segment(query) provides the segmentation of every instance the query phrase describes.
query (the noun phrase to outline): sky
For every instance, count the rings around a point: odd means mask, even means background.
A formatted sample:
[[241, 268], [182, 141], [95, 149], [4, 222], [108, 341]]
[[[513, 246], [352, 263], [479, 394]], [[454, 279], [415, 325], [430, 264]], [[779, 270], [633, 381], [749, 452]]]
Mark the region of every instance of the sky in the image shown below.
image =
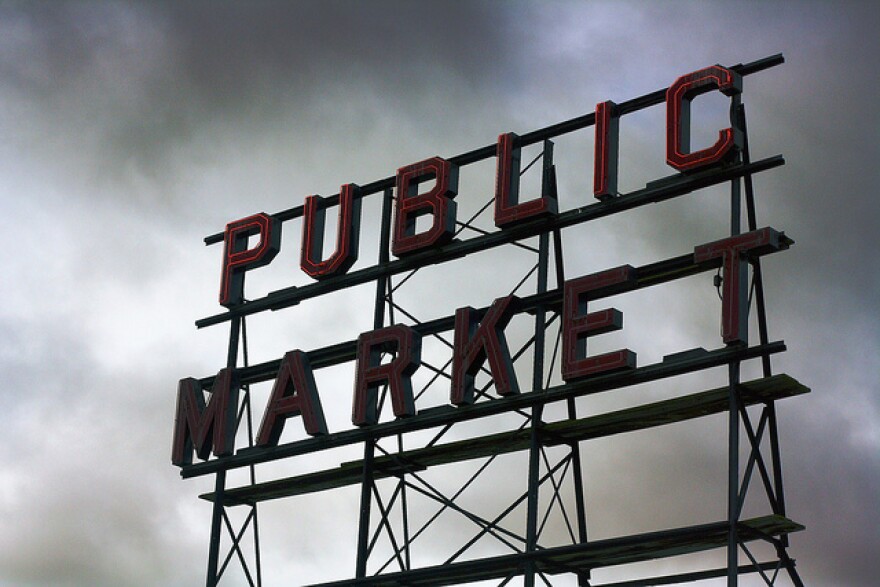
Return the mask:
[[[195, 328], [194, 320], [218, 313], [221, 246], [206, 247], [202, 239], [236, 218], [295, 207], [309, 194], [333, 195], [344, 182], [369, 183], [432, 155], [448, 157], [493, 143], [502, 132], [523, 133], [590, 112], [600, 100], [621, 102], [668, 86], [679, 76], [713, 64], [732, 65], [783, 52], [786, 63], [743, 80], [752, 159], [784, 154], [786, 166], [756, 176], [759, 223], [785, 231], [797, 244], [764, 262], [771, 339], [784, 339], [789, 350], [774, 359], [774, 370], [792, 375], [813, 392], [778, 404], [788, 515], [808, 529], [791, 537], [790, 551], [806, 584], [860, 587], [875, 584], [880, 532], [880, 290], [878, 177], [879, 9], [866, 2], [273, 2], [0, 2], [0, 229], [3, 233], [0, 323], [0, 586], [183, 586], [204, 582], [211, 506], [196, 496], [211, 488], [210, 478], [182, 480], [169, 458], [178, 379], [213, 375], [225, 364], [227, 327]], [[724, 419], [710, 419], [664, 432], [595, 443], [584, 455], [592, 536], [602, 537], [724, 519]], [[566, 274], [574, 277], [625, 263], [640, 265], [672, 257], [727, 235], [724, 189], [690, 196], [565, 232]], [[342, 490], [261, 509], [266, 585], [303, 584], [340, 576], [338, 560], [353, 561], [354, 532], [346, 529], [357, 511], [356, 491]], [[628, 318], [623, 332], [610, 335], [638, 351], [641, 365], [694, 346], [718, 348], [718, 302], [708, 276], [613, 300]], [[370, 288], [358, 288], [249, 321], [251, 363], [276, 359], [293, 348], [313, 349], [350, 339], [371, 328]], [[425, 320], [505, 295], [522, 273], [521, 254], [505, 250], [419, 274], [406, 301]], [[663, 106], [621, 120], [621, 192], [673, 173], [663, 160]], [[559, 139], [556, 148], [561, 204], [565, 209], [590, 203], [592, 133], [584, 131]], [[248, 296], [309, 282], [296, 266], [298, 221], [291, 224], [277, 261], [248, 277]], [[492, 161], [461, 177], [459, 219], [491, 197]], [[340, 389], [330, 428], [344, 429], [352, 377], [350, 364], [319, 378], [320, 390]], [[601, 395], [579, 405], [591, 413], [673, 392], [662, 387]], [[361, 268], [375, 258], [378, 210], [364, 205]], [[492, 510], [498, 487], [474, 490], [469, 499]], [[459, 531], [452, 525], [432, 543], [437, 549]], [[320, 467], [320, 461], [306, 459], [283, 470]], [[701, 128], [719, 128], [710, 108]], [[702, 378], [682, 383], [689, 392], [701, 390]], [[266, 480], [282, 472], [281, 466], [261, 472]], [[663, 573], [686, 568], [663, 562]]]

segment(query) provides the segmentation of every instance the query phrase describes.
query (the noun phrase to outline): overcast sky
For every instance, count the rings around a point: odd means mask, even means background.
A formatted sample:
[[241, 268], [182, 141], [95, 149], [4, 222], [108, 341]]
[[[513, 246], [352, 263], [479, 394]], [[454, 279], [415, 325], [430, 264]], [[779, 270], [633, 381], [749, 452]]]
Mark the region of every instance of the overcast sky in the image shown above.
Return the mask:
[[[772, 339], [785, 339], [789, 350], [773, 364], [812, 388], [812, 394], [778, 403], [788, 514], [808, 530], [792, 536], [790, 552], [807, 584], [863, 587], [876, 584], [880, 529], [880, 291], [878, 173], [880, 10], [866, 2], [541, 2], [186, 2], [24, 2], [0, 1], [0, 228], [3, 232], [0, 325], [0, 585], [181, 586], [204, 582], [211, 506], [196, 496], [210, 487], [210, 479], [182, 480], [169, 459], [177, 380], [214, 374], [225, 364], [226, 326], [196, 330], [194, 320], [216, 313], [221, 248], [201, 241], [236, 218], [298, 206], [307, 194], [333, 195], [344, 182], [369, 183], [434, 154], [448, 157], [492, 143], [502, 131], [522, 133], [590, 112], [600, 100], [624, 101], [670, 85], [678, 76], [712, 64], [733, 65], [782, 52], [787, 63], [744, 79], [753, 159], [783, 153], [788, 164], [757, 177], [760, 223], [787, 232], [797, 245], [765, 262]], [[670, 434], [602, 445], [584, 456], [598, 536], [724, 519], [724, 420], [713, 420]], [[692, 251], [693, 246], [726, 236], [725, 198], [713, 190], [566, 234], [568, 276], [577, 276], [627, 262], [637, 266]], [[317, 582], [338, 557], [352, 561], [354, 534], [333, 534], [334, 519], [356, 512], [355, 492], [342, 492], [324, 502], [308, 498], [264, 515], [267, 585]], [[707, 278], [685, 284], [619, 301], [627, 319], [624, 339], [645, 364], [693, 346], [719, 347], [717, 298]], [[310, 349], [351, 339], [371, 326], [368, 289], [276, 313], [254, 324], [252, 362], [276, 359], [292, 348]], [[663, 163], [663, 108], [621, 122], [621, 190], [630, 191], [673, 171]], [[414, 304], [423, 319], [436, 317], [507, 294], [506, 277], [523, 270], [486, 259], [469, 270], [478, 275], [464, 299], [445, 296], [449, 273], [427, 274]], [[562, 203], [569, 208], [590, 203], [592, 133], [584, 132], [556, 144]], [[249, 297], [309, 280], [296, 269], [296, 221], [276, 263], [254, 273]], [[460, 187], [460, 210], [477, 209], [491, 193], [491, 163]], [[336, 428], [344, 426], [351, 382], [351, 365], [340, 370]], [[363, 258], [375, 256], [376, 209], [364, 207]], [[666, 312], [693, 313], [683, 323], [657, 317]], [[306, 534], [307, 523], [329, 523], [331, 530]]]

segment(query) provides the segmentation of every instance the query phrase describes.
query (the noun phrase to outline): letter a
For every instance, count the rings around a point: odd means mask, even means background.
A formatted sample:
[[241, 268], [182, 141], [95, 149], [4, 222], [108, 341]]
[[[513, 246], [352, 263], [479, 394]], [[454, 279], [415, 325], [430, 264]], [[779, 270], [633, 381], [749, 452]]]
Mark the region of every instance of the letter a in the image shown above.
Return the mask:
[[256, 444], [262, 447], [277, 445], [285, 423], [288, 418], [297, 415], [302, 415], [306, 432], [311, 435], [327, 434], [327, 427], [312, 371], [307, 357], [301, 350], [289, 351], [282, 360], [260, 428]]

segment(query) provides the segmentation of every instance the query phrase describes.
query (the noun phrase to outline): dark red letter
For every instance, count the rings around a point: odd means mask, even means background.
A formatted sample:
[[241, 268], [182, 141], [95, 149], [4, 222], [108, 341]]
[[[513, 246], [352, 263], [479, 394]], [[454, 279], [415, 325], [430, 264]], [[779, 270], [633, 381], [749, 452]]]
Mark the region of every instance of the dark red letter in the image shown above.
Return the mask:
[[212, 447], [215, 455], [220, 456], [231, 454], [234, 448], [235, 424], [238, 405], [238, 384], [235, 380], [233, 370], [227, 368], [220, 371], [216, 377], [212, 386], [210, 398], [206, 407], [203, 391], [197, 379], [191, 378], [182, 379], [179, 383], [177, 405], [172, 448], [172, 464], [180, 466], [191, 464], [193, 448], [200, 459], [207, 459]]
[[[392, 253], [398, 257], [436, 244], [443, 244], [452, 239], [455, 227], [456, 205], [451, 199], [457, 195], [458, 167], [439, 157], [434, 157], [418, 163], [400, 168], [397, 173], [397, 198]], [[426, 231], [416, 234], [416, 218], [430, 213], [433, 219], [432, 226]], [[418, 194], [418, 184], [432, 177], [436, 179], [435, 185], [428, 193]]]
[[616, 370], [634, 368], [636, 364], [636, 354], [628, 349], [623, 349], [592, 357], [586, 357], [586, 339], [591, 336], [622, 329], [622, 313], [615, 309], [607, 309], [587, 314], [587, 303], [590, 298], [590, 292], [599, 289], [605, 289], [615, 287], [613, 291], [623, 291], [635, 281], [635, 275], [633, 267], [626, 265], [617, 268], [593, 274], [565, 282], [564, 286], [562, 378], [567, 381]]
[[747, 275], [747, 266], [743, 261], [742, 257], [750, 253], [757, 255], [780, 249], [779, 233], [770, 227], [757, 230], [695, 247], [694, 252], [694, 263], [702, 263], [720, 257], [722, 258], [723, 277], [722, 284], [722, 338], [725, 343], [748, 342]]
[[358, 187], [354, 184], [342, 185], [339, 197], [339, 206], [336, 249], [328, 258], [322, 261], [324, 228], [326, 209], [318, 207], [319, 201], [324, 200], [319, 196], [310, 196], [305, 199], [303, 217], [303, 233], [301, 253], [301, 269], [316, 280], [344, 273], [357, 261], [358, 249], [360, 210], [360, 199], [355, 197]]
[[736, 154], [740, 148], [742, 140], [740, 130], [730, 127], [720, 131], [718, 141], [710, 147], [690, 153], [690, 103], [694, 97], [717, 88], [729, 97], [742, 92], [742, 76], [717, 64], [681, 77], [669, 87], [666, 94], [667, 112], [667, 163], [678, 171], [690, 171], [728, 159]]
[[[271, 262], [280, 249], [281, 228], [278, 220], [262, 213], [232, 222], [226, 225], [224, 240], [224, 253], [219, 300], [220, 304], [227, 307], [236, 305], [243, 302], [244, 274], [249, 269], [265, 265]], [[254, 248], [247, 249], [248, 238], [256, 234], [260, 236], [258, 244]]]
[[[394, 415], [398, 417], [407, 417], [416, 415], [410, 377], [420, 366], [420, 336], [410, 327], [403, 325], [394, 325], [362, 334], [358, 338], [357, 368], [352, 415], [352, 422], [358, 426], [372, 425], [378, 422], [378, 387], [384, 383], [388, 383]], [[382, 364], [382, 353], [396, 353], [396, 357], [387, 363]]]
[[469, 306], [456, 310], [452, 374], [451, 403], [457, 405], [474, 403], [474, 383], [476, 375], [487, 359], [498, 395], [511, 395], [519, 392], [517, 380], [503, 330], [512, 318], [512, 314], [508, 310], [511, 302], [517, 298], [511, 295], [494, 301], [479, 324], [473, 314], [475, 310]]
[[302, 415], [306, 432], [311, 435], [327, 434], [327, 427], [312, 371], [307, 357], [300, 349], [286, 353], [282, 361], [265, 411], [256, 442], [257, 446], [277, 446], [287, 418], [297, 415]]
[[619, 129], [619, 118], [615, 103], [610, 101], [596, 104], [595, 121], [594, 185], [594, 196], [601, 201], [617, 196], [618, 147]]
[[519, 203], [520, 154], [519, 137], [514, 133], [499, 134], [496, 153], [495, 220], [496, 226], [500, 228], [522, 221], [537, 215], [555, 214], [557, 209], [556, 201], [547, 194], [543, 194], [539, 197], [527, 202]]

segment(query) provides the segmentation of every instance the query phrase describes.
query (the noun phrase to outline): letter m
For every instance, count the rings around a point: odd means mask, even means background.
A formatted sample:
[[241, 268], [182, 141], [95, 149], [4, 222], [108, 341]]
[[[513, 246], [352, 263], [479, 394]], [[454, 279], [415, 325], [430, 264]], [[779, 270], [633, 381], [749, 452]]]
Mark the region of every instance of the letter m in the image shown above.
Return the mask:
[[236, 414], [238, 406], [238, 385], [232, 369], [227, 368], [220, 371], [214, 380], [207, 405], [201, 385], [197, 379], [191, 378], [182, 379], [179, 383], [172, 451], [172, 464], [183, 467], [192, 463], [193, 449], [201, 460], [206, 460], [212, 448], [215, 455], [220, 456], [232, 454], [234, 445]]

